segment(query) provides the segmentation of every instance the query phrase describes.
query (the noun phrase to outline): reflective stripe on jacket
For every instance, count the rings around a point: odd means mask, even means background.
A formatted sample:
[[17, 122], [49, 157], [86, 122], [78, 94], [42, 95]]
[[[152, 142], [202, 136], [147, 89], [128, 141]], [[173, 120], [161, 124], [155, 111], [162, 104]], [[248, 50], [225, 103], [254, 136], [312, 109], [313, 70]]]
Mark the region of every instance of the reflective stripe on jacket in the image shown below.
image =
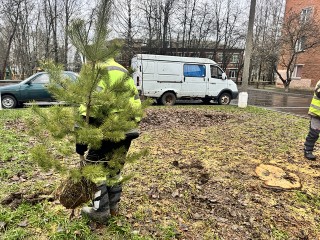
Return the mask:
[[[116, 62], [112, 59], [110, 59], [105, 63], [103, 63], [99, 65], [99, 67], [106, 68], [108, 71], [110, 81], [111, 85], [125, 77], [128, 72], [124, 67]], [[141, 103], [138, 92], [134, 83], [134, 80], [130, 77], [129, 76], [126, 83], [135, 90], [135, 95], [130, 98], [129, 101], [133, 108], [139, 110], [140, 110], [141, 106]], [[104, 81], [100, 81], [97, 86], [97, 90], [99, 91], [103, 91], [107, 87], [105, 82]], [[79, 110], [80, 114], [84, 116], [86, 115], [86, 106], [82, 104], [81, 103]], [[111, 112], [117, 112], [121, 111], [121, 109], [112, 109]], [[90, 113], [90, 117], [94, 117], [94, 112]], [[136, 118], [136, 120], [138, 123], [141, 119]]]

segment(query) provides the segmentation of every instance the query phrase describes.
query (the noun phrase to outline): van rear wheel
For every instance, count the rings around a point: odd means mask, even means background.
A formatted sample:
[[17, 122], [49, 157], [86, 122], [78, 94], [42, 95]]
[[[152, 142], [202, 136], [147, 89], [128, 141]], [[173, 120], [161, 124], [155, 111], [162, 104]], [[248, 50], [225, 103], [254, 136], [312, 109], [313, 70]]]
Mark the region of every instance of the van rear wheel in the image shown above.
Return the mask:
[[221, 105], [226, 105], [230, 104], [231, 100], [231, 95], [228, 93], [223, 93], [219, 96], [218, 100], [218, 104]]
[[172, 92], [167, 92], [163, 94], [161, 98], [161, 103], [166, 106], [171, 106], [175, 104], [176, 100], [176, 95]]

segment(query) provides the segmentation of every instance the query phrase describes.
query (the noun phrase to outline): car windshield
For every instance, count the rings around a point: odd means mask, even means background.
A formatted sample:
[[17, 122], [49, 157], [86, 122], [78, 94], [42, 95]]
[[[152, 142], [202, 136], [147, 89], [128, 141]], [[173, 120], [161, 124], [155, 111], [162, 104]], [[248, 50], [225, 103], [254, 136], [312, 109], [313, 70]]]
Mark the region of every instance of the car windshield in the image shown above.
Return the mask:
[[41, 73], [38, 73], [27, 78], [20, 83], [23, 84], [24, 84], [28, 82], [35, 77], [43, 74], [43, 72], [39, 72]]

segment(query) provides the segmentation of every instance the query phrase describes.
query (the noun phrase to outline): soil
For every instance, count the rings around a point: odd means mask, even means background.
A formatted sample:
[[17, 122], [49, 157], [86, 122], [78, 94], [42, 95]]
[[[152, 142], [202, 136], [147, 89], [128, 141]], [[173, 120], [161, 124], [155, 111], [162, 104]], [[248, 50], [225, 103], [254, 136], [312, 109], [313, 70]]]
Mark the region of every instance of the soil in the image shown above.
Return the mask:
[[[129, 215], [128, 219], [133, 225], [140, 226], [146, 235], [152, 235], [159, 239], [164, 234], [159, 232], [152, 226], [166, 222], [175, 222], [175, 238], [180, 239], [318, 239], [319, 214], [319, 206], [296, 201], [296, 191], [277, 188], [267, 188], [263, 181], [259, 179], [254, 170], [260, 163], [267, 163], [295, 172], [301, 176], [304, 171], [303, 184], [311, 184], [308, 178], [314, 180], [319, 176], [309, 176], [305, 169], [315, 168], [319, 167], [304, 160], [299, 148], [288, 146], [290, 150], [277, 153], [281, 147], [274, 144], [274, 132], [278, 126], [267, 125], [264, 121], [258, 122], [259, 116], [224, 113], [219, 111], [170, 108], [164, 109], [149, 109], [146, 116], [141, 123], [142, 136], [136, 146], [149, 146], [150, 156], [140, 165], [144, 168], [139, 170], [139, 165], [134, 166], [134, 170], [149, 177], [135, 180], [135, 183], [130, 183], [124, 195], [125, 199], [137, 197], [136, 194], [144, 195], [143, 190], [148, 192], [149, 201], [131, 205], [139, 209], [145, 214], [144, 222], [132, 217], [131, 209], [123, 209], [123, 215]], [[308, 186], [311, 188], [302, 188], [301, 194], [317, 199], [318, 186]], [[139, 193], [134, 194], [130, 189], [143, 188]], [[266, 144], [265, 148], [257, 149], [255, 145]], [[301, 144], [301, 140], [297, 139], [291, 145]], [[257, 134], [254, 138], [249, 134]]]
[[[119, 226], [122, 226], [121, 217], [140, 235], [160, 239], [242, 239], [319, 239], [320, 213], [319, 183], [320, 179], [319, 169], [320, 165], [315, 162], [310, 163], [303, 158], [301, 148], [307, 127], [300, 128], [300, 119], [281, 115], [277, 113], [265, 115], [258, 113], [235, 113], [203, 108], [183, 108], [175, 107], [159, 108], [149, 108], [140, 125], [141, 136], [133, 142], [131, 149], [148, 149], [149, 155], [134, 163], [125, 165], [124, 174], [134, 174], [133, 178], [124, 184], [120, 210]], [[256, 175], [255, 170], [259, 164], [269, 164], [279, 167], [300, 177], [302, 186], [300, 190], [290, 190], [266, 188], [263, 181]], [[5, 199], [2, 204], [10, 204], [19, 199], [36, 199], [40, 196], [29, 198], [23, 193], [18, 193]], [[283, 121], [292, 127], [283, 132]], [[104, 231], [98, 229], [92, 231]]]

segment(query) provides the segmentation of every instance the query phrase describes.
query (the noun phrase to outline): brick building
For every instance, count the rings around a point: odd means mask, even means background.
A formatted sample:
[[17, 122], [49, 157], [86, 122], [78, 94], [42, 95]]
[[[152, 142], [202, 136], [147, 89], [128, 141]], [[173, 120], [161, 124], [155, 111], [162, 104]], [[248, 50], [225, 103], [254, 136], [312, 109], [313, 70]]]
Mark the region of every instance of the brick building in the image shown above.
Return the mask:
[[[320, 79], [320, 47], [304, 50], [303, 47], [303, 41], [306, 41], [302, 39], [296, 43], [296, 48], [301, 50], [298, 54], [293, 73], [290, 88], [302, 88], [306, 89], [313, 88], [318, 80]], [[285, 17], [292, 12], [300, 13], [300, 21], [304, 21], [310, 17], [310, 16], [315, 17], [316, 20], [320, 20], [320, 0], [286, 0]], [[286, 72], [281, 66], [278, 66], [278, 70], [282, 76], [285, 76]], [[281, 79], [277, 79], [277, 85], [282, 85]]]

